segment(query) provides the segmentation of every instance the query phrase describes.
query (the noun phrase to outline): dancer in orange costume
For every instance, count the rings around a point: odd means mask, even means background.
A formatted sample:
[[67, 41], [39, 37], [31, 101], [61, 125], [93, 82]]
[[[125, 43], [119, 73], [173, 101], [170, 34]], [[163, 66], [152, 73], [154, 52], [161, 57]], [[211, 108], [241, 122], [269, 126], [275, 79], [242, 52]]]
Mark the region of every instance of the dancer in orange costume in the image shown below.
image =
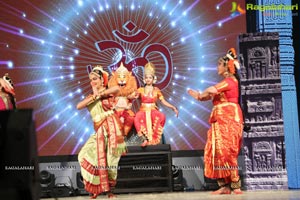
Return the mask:
[[241, 183], [238, 171], [238, 155], [241, 147], [243, 128], [243, 117], [240, 105], [239, 104], [239, 77], [236, 70], [239, 69], [239, 65], [236, 54], [235, 49], [231, 48], [226, 55], [218, 60], [218, 74], [224, 77], [224, 79], [216, 85], [209, 87], [201, 93], [191, 89], [187, 91], [192, 97], [200, 101], [212, 100], [214, 106], [212, 110], [209, 122], [210, 122], [211, 126], [207, 134], [207, 142], [205, 148], [204, 158], [205, 168], [205, 176], [209, 178], [217, 179], [220, 188], [212, 194], [230, 194], [232, 189], [235, 194], [241, 194]]
[[140, 110], [136, 114], [134, 121], [135, 127], [139, 136], [143, 136], [144, 140], [141, 146], [151, 145], [155, 145], [161, 143], [161, 139], [165, 122], [165, 114], [159, 111], [156, 105], [156, 101], [160, 100], [162, 104], [170, 108], [175, 112], [176, 116], [178, 116], [178, 111], [176, 107], [169, 103], [165, 100], [163, 95], [159, 89], [159, 88], [152, 86], [156, 81], [155, 70], [155, 66], [150, 62], [145, 65], [144, 78], [145, 87], [140, 87], [134, 95], [138, 98], [141, 98], [141, 103]]
[[96, 66], [89, 75], [89, 76], [93, 90], [93, 94], [91, 94], [77, 104], [77, 109], [87, 108], [91, 115], [94, 124], [95, 134], [91, 135], [78, 154], [78, 158], [81, 168], [81, 172], [84, 182], [86, 190], [92, 194], [91, 198], [96, 198], [100, 193], [107, 192], [109, 198], [114, 197], [113, 190], [116, 184], [118, 167], [118, 163], [122, 154], [126, 152], [124, 137], [119, 120], [113, 109], [113, 95], [117, 93], [119, 90], [118, 86], [107, 89], [106, 88], [108, 80], [108, 73], [103, 70], [101, 66]]
[[127, 136], [130, 131], [131, 130], [134, 123], [134, 120], [135, 114], [132, 110], [132, 101], [133, 99], [128, 98], [130, 94], [137, 89], [137, 85], [135, 77], [132, 74], [132, 72], [129, 72], [122, 62], [121, 64], [116, 71], [112, 73], [112, 77], [109, 80], [108, 85], [109, 89], [111, 87], [119, 86], [119, 90], [115, 95], [115, 103], [114, 107], [118, 116], [120, 119], [122, 123], [123, 131], [125, 136]]

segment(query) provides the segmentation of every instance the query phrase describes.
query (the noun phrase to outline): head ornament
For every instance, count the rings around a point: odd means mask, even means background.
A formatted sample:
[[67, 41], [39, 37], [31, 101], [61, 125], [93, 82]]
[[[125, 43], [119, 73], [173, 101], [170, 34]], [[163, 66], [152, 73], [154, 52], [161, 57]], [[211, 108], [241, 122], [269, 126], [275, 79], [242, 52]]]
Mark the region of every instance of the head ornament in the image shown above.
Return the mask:
[[155, 67], [153, 63], [149, 62], [145, 65], [144, 72], [144, 78], [146, 75], [150, 75], [153, 76], [153, 82], [154, 84], [157, 80], [157, 77], [155, 75]]
[[153, 63], [149, 62], [145, 65], [144, 72], [145, 75], [150, 75], [155, 76], [155, 67]]
[[228, 69], [231, 74], [235, 74], [236, 73], [236, 69], [240, 70], [240, 65], [238, 61], [236, 52], [234, 48], [230, 48], [227, 52], [225, 56], [222, 59], [227, 63]]
[[120, 65], [115, 72], [119, 75], [127, 75], [129, 72], [127, 68], [123, 65], [123, 63], [122, 61]]
[[103, 77], [103, 85], [106, 86], [108, 82], [108, 80], [109, 74], [105, 71], [104, 71], [102, 66], [101, 65], [97, 65], [94, 67], [93, 68], [90, 74], [93, 74], [99, 77]]
[[13, 82], [8, 73], [6, 73], [3, 77], [3, 79], [7, 84], [9, 87], [7, 92], [12, 93], [10, 94], [15, 95], [14, 86]]

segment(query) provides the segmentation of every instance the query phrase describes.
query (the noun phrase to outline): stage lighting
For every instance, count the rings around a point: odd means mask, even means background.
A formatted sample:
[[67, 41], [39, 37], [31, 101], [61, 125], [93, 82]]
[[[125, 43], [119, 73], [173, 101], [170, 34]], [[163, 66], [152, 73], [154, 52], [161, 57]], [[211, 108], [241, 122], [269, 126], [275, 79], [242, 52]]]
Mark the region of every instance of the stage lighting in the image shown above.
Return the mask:
[[54, 174], [52, 174], [49, 172], [44, 170], [40, 172], [40, 177], [41, 193], [41, 197], [43, 198], [52, 197], [53, 195], [53, 189], [55, 185], [55, 178]]
[[183, 174], [182, 169], [181, 169], [178, 167], [174, 165], [172, 165], [172, 169], [173, 183], [173, 190], [176, 191], [183, 191], [184, 189], [184, 187], [183, 182], [184, 182], [183, 178]]
[[55, 185], [53, 189], [53, 197], [64, 197], [75, 196], [75, 190], [73, 186], [71, 178], [68, 176], [56, 176], [55, 181]]

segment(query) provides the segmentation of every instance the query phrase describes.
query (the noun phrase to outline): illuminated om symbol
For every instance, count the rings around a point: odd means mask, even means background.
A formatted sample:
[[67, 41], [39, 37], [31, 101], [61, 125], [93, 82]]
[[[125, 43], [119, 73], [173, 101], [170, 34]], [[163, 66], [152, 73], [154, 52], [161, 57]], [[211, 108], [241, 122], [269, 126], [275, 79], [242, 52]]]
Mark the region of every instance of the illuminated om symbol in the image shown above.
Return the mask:
[[[116, 70], [120, 65], [122, 61], [124, 65], [130, 72], [131, 70], [138, 66], [144, 67], [146, 63], [148, 63], [147, 55], [152, 53], [156, 53], [160, 54], [163, 58], [165, 63], [165, 72], [161, 80], [156, 83], [156, 86], [161, 89], [165, 88], [171, 81], [171, 77], [173, 73], [173, 68], [172, 64], [171, 55], [167, 47], [162, 44], [156, 43], [149, 45], [145, 46], [143, 49], [140, 57], [137, 57], [126, 62], [128, 60], [127, 57], [126, 52], [122, 45], [117, 42], [110, 40], [106, 40], [102, 41], [99, 41], [94, 44], [99, 52], [104, 51], [110, 49], [118, 49], [121, 55], [120, 59], [116, 62], [108, 66], [108, 70], [112, 71]], [[143, 41], [150, 36], [149, 34], [143, 30], [139, 29], [135, 34], [128, 36], [123, 34], [116, 30], [113, 31], [114, 36], [123, 41], [130, 43], [138, 43]], [[135, 29], [136, 25], [130, 21], [127, 21], [123, 26], [123, 28], [130, 32]]]

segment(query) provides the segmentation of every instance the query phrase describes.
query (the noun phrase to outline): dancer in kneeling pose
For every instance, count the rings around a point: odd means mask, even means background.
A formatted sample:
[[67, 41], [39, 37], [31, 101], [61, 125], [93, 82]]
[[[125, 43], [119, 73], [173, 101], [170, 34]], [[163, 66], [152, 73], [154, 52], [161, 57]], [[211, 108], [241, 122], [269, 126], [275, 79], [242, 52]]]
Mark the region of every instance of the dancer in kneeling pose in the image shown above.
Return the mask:
[[160, 100], [162, 104], [170, 108], [175, 112], [176, 116], [178, 116], [178, 111], [176, 107], [169, 103], [165, 100], [163, 95], [159, 88], [153, 86], [156, 81], [155, 70], [155, 66], [150, 62], [145, 65], [144, 74], [144, 80], [145, 86], [138, 89], [135, 95], [136, 97], [141, 99], [141, 103], [140, 110], [136, 114], [134, 121], [135, 127], [139, 136], [142, 136], [144, 140], [141, 146], [151, 145], [155, 145], [161, 143], [161, 140], [165, 123], [165, 114], [159, 111], [156, 105], [156, 101]]

